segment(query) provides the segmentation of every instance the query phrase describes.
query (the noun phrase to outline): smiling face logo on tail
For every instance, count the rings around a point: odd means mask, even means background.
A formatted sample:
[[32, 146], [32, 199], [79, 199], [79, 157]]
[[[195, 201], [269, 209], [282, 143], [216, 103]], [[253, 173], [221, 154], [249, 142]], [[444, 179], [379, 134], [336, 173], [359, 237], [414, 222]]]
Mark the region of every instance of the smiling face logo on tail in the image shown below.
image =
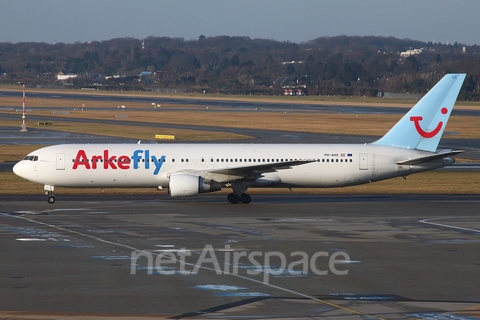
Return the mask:
[[[410, 121], [414, 122], [415, 127], [418, 133], [424, 138], [432, 138], [437, 135], [440, 131], [443, 125], [443, 122], [441, 121], [438, 123], [435, 129], [429, 132], [423, 130], [420, 124], [420, 121], [424, 119], [423, 118], [422, 116], [410, 116]], [[444, 107], [441, 109], [441, 113], [445, 115], [446, 114], [448, 113], [448, 109]]]
[[436, 151], [442, 135], [447, 125], [449, 117], [459, 93], [466, 75], [464, 74], [447, 74], [405, 115], [382, 137], [372, 144], [420, 150], [425, 151], [432, 152]]

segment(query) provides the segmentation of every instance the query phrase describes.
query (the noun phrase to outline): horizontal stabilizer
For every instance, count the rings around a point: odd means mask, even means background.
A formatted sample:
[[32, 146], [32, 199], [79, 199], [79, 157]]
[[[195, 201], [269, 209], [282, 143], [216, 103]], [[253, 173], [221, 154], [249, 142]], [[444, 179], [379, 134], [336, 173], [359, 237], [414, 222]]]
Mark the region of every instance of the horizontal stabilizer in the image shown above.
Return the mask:
[[441, 159], [443, 158], [452, 156], [465, 152], [465, 150], [453, 150], [455, 151], [450, 151], [442, 153], [438, 153], [427, 156], [411, 159], [403, 160], [395, 162], [398, 165], [413, 165], [430, 161], [437, 159]]

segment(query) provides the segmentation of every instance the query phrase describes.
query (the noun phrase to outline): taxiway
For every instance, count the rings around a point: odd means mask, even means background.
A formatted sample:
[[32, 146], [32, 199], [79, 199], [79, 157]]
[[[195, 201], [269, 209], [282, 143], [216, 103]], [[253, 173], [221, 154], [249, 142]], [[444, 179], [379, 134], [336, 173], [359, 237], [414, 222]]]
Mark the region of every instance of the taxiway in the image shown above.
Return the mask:
[[[114, 314], [203, 319], [233, 318], [318, 317], [345, 319], [421, 318], [430, 313], [442, 314], [448, 312], [466, 316], [479, 315], [480, 291], [480, 214], [480, 196], [382, 196], [256, 195], [253, 204], [232, 206], [226, 202], [223, 195], [209, 195], [179, 200], [160, 195], [156, 197], [84, 197], [66, 196], [53, 206], [45, 203], [43, 197], [0, 197], [0, 247], [3, 257], [0, 269], [2, 279], [0, 307], [2, 311], [21, 311], [31, 314]], [[326, 274], [318, 276], [309, 265], [307, 274], [282, 273], [269, 275], [265, 283], [265, 271], [252, 276], [247, 272], [256, 268], [248, 259], [240, 259], [238, 273], [233, 272], [231, 256], [227, 258], [226, 252], [260, 253], [279, 252], [285, 255], [289, 263], [299, 260], [291, 257], [291, 253], [301, 251], [311, 257], [320, 251], [332, 256], [335, 252], [347, 253], [350, 259], [336, 267], [349, 273], [345, 275]], [[162, 274], [145, 258], [131, 260], [135, 251], [156, 255], [167, 251], [179, 259], [168, 264], [171, 275]], [[212, 246], [222, 270], [229, 265], [230, 274], [216, 274], [214, 263], [206, 263], [194, 274], [182, 274], [181, 270], [192, 271], [206, 246]], [[279, 270], [282, 261], [272, 258], [269, 267], [259, 258], [261, 270]], [[315, 260], [317, 269], [328, 270], [326, 257]], [[182, 252], [187, 253], [184, 266], [180, 264]]]

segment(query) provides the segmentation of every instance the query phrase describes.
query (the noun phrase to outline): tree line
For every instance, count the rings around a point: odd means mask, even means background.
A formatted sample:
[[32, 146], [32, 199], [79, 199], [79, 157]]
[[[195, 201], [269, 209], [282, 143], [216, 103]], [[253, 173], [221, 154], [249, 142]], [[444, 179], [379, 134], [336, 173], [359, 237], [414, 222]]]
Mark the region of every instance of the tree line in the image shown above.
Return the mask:
[[[451, 44], [434, 43], [388, 37], [365, 37], [353, 36], [323, 37], [302, 43], [225, 36], [207, 37], [201, 35], [197, 40], [186, 40], [182, 38], [150, 37], [144, 39], [122, 38], [84, 43], [0, 43], [0, 83], [13, 83], [25, 81], [32, 85], [59, 85], [56, 76], [59, 72], [78, 75], [75, 79], [68, 80], [66, 84], [76, 87], [93, 87], [106, 90], [129, 90], [169, 88], [212, 93], [248, 94], [282, 94], [285, 87], [300, 88], [308, 95], [360, 95], [373, 96], [380, 92], [424, 93], [447, 72], [464, 72], [468, 75], [461, 93], [464, 99], [480, 99], [480, 49], [478, 45], [468, 46], [457, 43]], [[409, 56], [407, 50], [419, 49]]]

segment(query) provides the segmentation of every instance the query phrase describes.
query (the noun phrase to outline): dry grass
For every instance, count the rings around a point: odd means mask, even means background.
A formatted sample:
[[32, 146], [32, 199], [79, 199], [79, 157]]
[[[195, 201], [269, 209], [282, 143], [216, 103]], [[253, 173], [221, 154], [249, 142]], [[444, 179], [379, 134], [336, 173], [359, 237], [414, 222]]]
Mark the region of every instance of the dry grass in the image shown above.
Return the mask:
[[[15, 162], [19, 161], [25, 157], [30, 152], [39, 148], [44, 147], [44, 145], [0, 145], [0, 162]], [[3, 182], [0, 179], [0, 186]]]
[[[161, 110], [149, 111], [121, 110], [117, 112], [107, 111], [85, 110], [87, 111], [73, 111], [66, 115], [54, 115], [50, 112], [44, 111], [36, 111], [35, 114], [47, 116], [54, 118], [69, 117], [88, 119], [96, 119], [124, 121], [133, 121], [163, 124], [198, 125], [214, 127], [248, 128], [253, 129], [280, 130], [284, 131], [358, 135], [381, 136], [387, 132], [401, 117], [401, 115], [379, 114], [355, 114], [333, 113], [303, 113], [263, 112], [259, 111], [245, 112], [218, 112], [213, 110], [205, 111], [165, 111]], [[478, 117], [454, 116], [450, 120], [445, 130], [460, 133], [449, 137], [453, 138], [480, 139], [480, 121]], [[128, 116], [126, 118], [116, 118], [116, 115]]]
[[172, 129], [173, 128], [152, 127], [134, 126], [118, 124], [119, 125], [109, 125], [93, 123], [75, 123], [59, 121], [48, 127], [49, 130], [55, 130], [69, 132], [87, 133], [89, 134], [118, 137], [147, 140], [154, 140], [156, 134], [167, 135], [174, 135], [176, 140], [196, 140], [200, 141], [209, 140], [226, 140], [249, 139], [252, 137], [231, 133], [219, 132], [215, 132], [196, 130]]
[[[93, 96], [111, 96], [160, 98], [183, 99], [191, 99], [193, 105], [196, 100], [235, 101], [240, 101], [257, 102], [261, 103], [270, 102], [290, 104], [307, 104], [348, 106], [383, 106], [388, 107], [392, 106], [399, 107], [412, 107], [417, 101], [413, 99], [392, 99], [372, 97], [350, 96], [304, 96], [300, 97], [294, 96], [274, 96], [252, 95], [234, 95], [214, 94], [170, 93], [147, 92], [133, 91], [91, 91], [71, 90], [67, 89], [63, 90], [47, 89], [28, 89], [27, 96], [28, 98], [28, 92], [45, 92], [53, 94], [87, 94]], [[476, 101], [468, 101], [466, 102], [457, 102], [457, 108], [476, 108], [480, 107], [480, 102]], [[1, 86], [0, 90], [18, 91], [21, 98], [22, 86]], [[17, 99], [17, 105], [21, 99]]]
[[[212, 106], [206, 111], [204, 106], [195, 105], [195, 100], [201, 98], [230, 100], [241, 99], [251, 101], [268, 101], [296, 103], [326, 102], [316, 100], [334, 99], [327, 104], [342, 105], [372, 105], [369, 98], [355, 97], [300, 97], [216, 96], [176, 94], [171, 97], [184, 98], [188, 97], [192, 98], [192, 104], [163, 104], [161, 109], [153, 109], [151, 104], [143, 102], [129, 102], [126, 109], [119, 109], [118, 106], [126, 103], [117, 101], [69, 100], [54, 98], [28, 98], [27, 105], [33, 110], [30, 114], [49, 116], [53, 119], [64, 117], [73, 117], [89, 119], [103, 119], [123, 121], [137, 121], [164, 124], [202, 125], [206, 126], [263, 129], [337, 134], [347, 134], [380, 136], [387, 132], [401, 117], [401, 115], [386, 115], [331, 113], [295, 113], [294, 106], [290, 113], [257, 111], [247, 112], [219, 112], [222, 107]], [[477, 117], [452, 116], [445, 131], [460, 132], [450, 138], [480, 138], [480, 122]], [[88, 95], [109, 95], [155, 97], [163, 97], [167, 94], [133, 92], [116, 92], [112, 93], [89, 91]], [[72, 109], [68, 115], [54, 114], [50, 111], [35, 110], [33, 106], [56, 107], [67, 107]], [[21, 97], [17, 98], [7, 97], [0, 98], [0, 106], [21, 106]], [[371, 98], [381, 105], [399, 105], [389, 100]], [[410, 107], [416, 102], [411, 100], [400, 100], [406, 108]], [[188, 140], [195, 139], [196, 135], [187, 132], [184, 139]], [[200, 140], [219, 139], [218, 136], [213, 138], [203, 133]], [[480, 103], [470, 103], [469, 108], [479, 109]], [[139, 111], [135, 109], [150, 107], [151, 111]], [[124, 119], [117, 119], [116, 115], [129, 116]], [[98, 110], [98, 108], [111, 108], [107, 111]], [[146, 139], [145, 135], [141, 137], [135, 136], [133, 138]], [[78, 91], [68, 90], [64, 92], [78, 93]], [[84, 103], [86, 111], [76, 110], [82, 108]], [[18, 114], [15, 110], [8, 113]], [[87, 132], [82, 130], [74, 132]], [[174, 109], [174, 111], [163, 109]]]
[[[72, 107], [70, 114], [63, 116], [91, 119], [101, 119], [118, 120], [120, 124], [104, 125], [92, 123], [74, 123], [60, 120], [62, 115], [54, 115], [50, 112], [34, 110], [33, 114], [50, 116], [55, 124], [44, 129], [151, 140], [155, 134], [172, 134], [181, 140], [210, 140], [243, 139], [249, 137], [233, 134], [171, 129], [161, 129], [161, 123], [178, 124], [191, 124], [220, 127], [250, 128], [276, 130], [380, 136], [386, 132], [400, 119], [401, 115], [356, 115], [340, 113], [289, 113], [253, 111], [249, 112], [218, 112], [217, 107], [201, 112], [194, 110], [200, 108], [194, 105], [194, 100], [198, 97], [192, 96], [192, 105], [163, 105], [162, 108], [174, 108], [180, 111], [170, 111], [158, 109], [147, 112], [134, 110], [141, 107], [146, 108], [145, 103], [129, 103], [128, 108], [124, 110], [116, 109], [122, 102], [102, 101], [86, 101], [86, 111], [73, 111], [73, 108], [81, 108], [82, 101], [75, 100], [43, 99], [28, 99], [28, 105], [45, 106]], [[480, 172], [461, 172], [435, 171], [409, 176], [406, 182], [400, 178], [388, 180], [366, 185], [345, 188], [325, 189], [295, 189], [293, 193], [334, 194], [413, 194], [418, 193], [451, 194], [480, 194]], [[0, 172], [0, 194], [43, 194], [43, 186], [26, 181], [10, 173]], [[480, 122], [477, 117], [452, 117], [446, 130], [460, 132], [455, 138], [480, 138]], [[28, 153], [40, 147], [36, 145], [0, 145], [0, 161], [16, 161], [23, 158]], [[104, 194], [158, 194], [163, 191], [148, 189], [106, 189]], [[116, 114], [128, 115], [127, 121], [151, 122], [159, 124], [158, 128], [121, 125], [122, 119], [115, 119]], [[57, 194], [103, 194], [97, 189], [76, 189], [56, 188]], [[4, 98], [0, 98], [0, 106], [21, 106], [21, 99]], [[252, 194], [259, 193], [291, 193], [285, 189], [251, 189]], [[19, 121], [1, 120], [0, 126], [19, 126]], [[27, 126], [39, 128], [34, 121], [27, 121]], [[99, 107], [112, 109], [112, 111], [94, 110]], [[343, 99], [350, 106], [354, 101]], [[259, 99], [256, 97], [240, 97], [244, 99]], [[230, 95], [221, 99], [233, 100]], [[357, 103], [371, 102], [364, 100]], [[407, 107], [414, 104], [410, 101]], [[305, 99], [305, 103], [313, 102]], [[258, 101], [267, 101], [262, 98]]]
[[[72, 132], [115, 137], [119, 137], [143, 140], [155, 140], [155, 134], [174, 135], [176, 140], [183, 141], [189, 141], [194, 140], [198, 141], [219, 140], [229, 140], [252, 139], [251, 136], [225, 132], [217, 132], [197, 130], [176, 129], [168, 128], [162, 128], [161, 125], [157, 127], [132, 126], [124, 125], [120, 123], [117, 125], [113, 124], [83, 123], [70, 122], [66, 121], [61, 121], [61, 117], [56, 119], [52, 119], [53, 125], [45, 126], [39, 126], [37, 121], [27, 120], [27, 128], [35, 127], [38, 130], [53, 130], [65, 132]], [[11, 120], [0, 120], [0, 126], [6, 126], [19, 127], [20, 122]], [[2, 160], [3, 152], [0, 152], [0, 161], [12, 161], [10, 160]], [[10, 145], [4, 149], [14, 148]]]
[[[276, 194], [280, 193], [285, 194], [361, 194], [480, 194], [480, 172], [460, 172], [438, 171], [432, 171], [408, 176], [406, 181], [402, 178], [397, 178], [364, 185], [342, 188], [316, 189], [294, 188], [292, 192], [287, 189], [251, 188], [249, 190], [251, 194]], [[4, 172], [0, 172], [0, 186], [1, 194], [6, 195], [26, 194], [27, 195], [40, 195], [44, 193], [43, 186], [25, 180], [12, 173]], [[115, 188], [105, 189], [103, 193], [99, 188], [75, 188], [77, 189], [56, 187], [54, 192], [59, 195], [151, 195], [166, 194], [165, 190], [161, 191], [150, 189], [141, 188], [137, 189], [127, 188]], [[219, 192], [225, 194], [232, 191], [228, 188]]]

